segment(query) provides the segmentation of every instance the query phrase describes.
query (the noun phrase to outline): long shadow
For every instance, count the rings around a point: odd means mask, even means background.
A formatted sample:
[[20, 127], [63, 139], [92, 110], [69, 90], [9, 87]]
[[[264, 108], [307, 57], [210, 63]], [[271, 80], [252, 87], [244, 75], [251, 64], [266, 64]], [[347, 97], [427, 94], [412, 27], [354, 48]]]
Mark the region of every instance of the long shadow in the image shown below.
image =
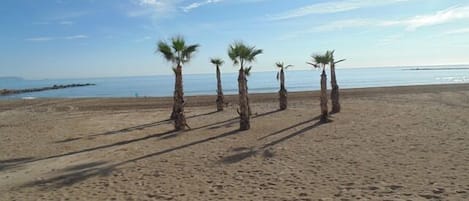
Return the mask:
[[[237, 129], [225, 133], [195, 141], [175, 147], [166, 149], [158, 152], [135, 158], [110, 165], [104, 165], [104, 162], [93, 162], [66, 168], [62, 170], [63, 174], [49, 179], [32, 182], [25, 185], [22, 187], [27, 187], [39, 185], [44, 186], [43, 190], [49, 187], [59, 187], [68, 186], [95, 176], [107, 176], [119, 166], [129, 163], [161, 155], [175, 151], [187, 148], [214, 140], [230, 136], [241, 132]], [[7, 162], [14, 161], [18, 161], [23, 164], [33, 162], [66, 156], [108, 148], [116, 146], [119, 146], [156, 137], [164, 137], [176, 133], [176, 131], [169, 131], [161, 133], [150, 135], [140, 138], [118, 142], [111, 144], [80, 150], [52, 156], [35, 159], [31, 158], [16, 159], [4, 160]], [[257, 152], [251, 149], [249, 151], [238, 156], [233, 157], [226, 160], [227, 163], [233, 163], [251, 156]], [[232, 121], [238, 118], [233, 118], [227, 120], [200, 127], [199, 129]], [[258, 117], [274, 113], [279, 111], [273, 111], [255, 116]]]
[[[235, 117], [227, 120], [214, 123], [198, 127], [190, 129], [192, 130], [196, 130], [211, 127], [213, 127], [209, 129], [216, 129], [221, 127], [222, 126], [217, 126], [215, 125], [226, 123], [232, 122], [233, 121], [239, 119], [239, 117]], [[253, 119], [265, 116], [276, 113], [282, 111], [280, 110], [273, 110], [275, 111], [271, 111], [264, 113], [256, 115], [253, 115], [253, 117], [250, 117]]]
[[[314, 128], [315, 128], [325, 123], [318, 121], [310, 126], [304, 128], [288, 135], [277, 140], [268, 143], [258, 148], [252, 147], [251, 148], [241, 147], [231, 150], [237, 153], [222, 158], [219, 162], [226, 164], [231, 164], [239, 162], [248, 158], [254, 156], [262, 151], [262, 156], [265, 158], [273, 158], [274, 154], [269, 148], [277, 144], [294, 137]], [[306, 124], [319, 119], [321, 117], [319, 116], [310, 120], [304, 121], [291, 126], [272, 133], [263, 137], [258, 139], [259, 140], [264, 139], [270, 136], [276, 135], [284, 132], [288, 130], [304, 124]]]
[[[236, 120], [240, 118], [238, 117], [234, 117], [229, 119], [201, 126], [189, 129], [189, 130], [186, 131], [193, 131], [202, 129], [206, 128], [213, 129], [217, 129], [223, 127], [223, 126], [228, 127], [232, 124], [237, 122], [233, 122]], [[282, 111], [280, 110], [276, 110], [272, 111], [260, 114], [252, 117], [252, 119], [258, 118], [261, 117], [275, 113]], [[160, 140], [164, 140], [173, 138], [178, 136], [181, 133], [178, 133], [170, 135], [160, 138]]]
[[101, 167], [99, 166], [106, 164], [106, 162], [98, 161], [94, 162], [82, 164], [72, 167], [66, 168], [60, 171], [59, 175], [51, 178], [42, 180], [38, 180], [24, 184], [20, 187], [31, 187], [40, 186], [41, 190], [48, 190], [51, 188], [58, 188], [66, 186], [70, 186], [74, 184], [85, 180], [92, 177], [99, 176], [109, 176], [112, 171], [115, 170], [115, 167], [109, 165]]
[[93, 137], [95, 136], [108, 135], [119, 134], [131, 132], [138, 130], [143, 130], [146, 128], [152, 127], [160, 125], [167, 123], [170, 123], [170, 119], [166, 119], [161, 121], [149, 123], [131, 127], [126, 128], [118, 130], [105, 132], [92, 135], [87, 136], [89, 137]]
[[300, 126], [304, 124], [306, 124], [310, 122], [315, 121], [320, 119], [320, 115], [318, 116], [317, 116], [312, 119], [301, 122], [286, 128], [280, 130], [269, 134], [260, 138], [257, 139], [260, 140], [267, 138], [271, 136], [277, 135], [290, 129]]
[[[115, 143], [104, 145], [86, 149], [56, 155], [40, 158], [28, 158], [14, 165], [23, 164], [40, 161], [55, 158], [77, 154], [82, 153], [89, 152], [102, 149], [118, 146], [120, 146], [136, 142], [158, 137], [166, 137], [166, 139], [173, 137], [176, 137], [171, 134], [176, 134], [180, 132], [172, 130], [166, 132], [155, 134], [149, 135], [144, 137], [128, 140], [122, 141]], [[235, 118], [227, 120], [208, 125], [198, 128], [196, 129], [199, 129], [213, 125], [215, 125], [231, 121], [237, 118]], [[193, 116], [190, 116], [193, 118], [197, 116], [198, 117], [211, 114], [215, 112], [208, 112], [210, 113], [201, 114]], [[6, 168], [6, 167], [13, 166], [8, 164], [4, 165], [2, 164], [0, 167], [0, 171]], [[170, 120], [162, 120], [164, 121], [159, 121], [161, 122], [168, 121]], [[134, 126], [136, 127], [132, 127], [132, 128], [136, 128], [140, 126]], [[151, 125], [149, 124], [144, 124], [147, 125]], [[192, 130], [187, 130], [190, 131]], [[77, 139], [72, 139], [75, 140]]]
[[236, 163], [253, 156], [257, 154], [258, 150], [256, 150], [252, 147], [248, 149], [238, 150], [240, 151], [233, 150], [238, 153], [236, 153], [232, 155], [224, 157], [219, 161], [222, 163], [227, 164], [231, 164]]
[[[125, 133], [134, 131], [138, 130], [142, 130], [146, 128], [157, 126], [166, 123], [171, 123], [172, 120], [170, 119], [166, 119], [161, 121], [144, 124], [132, 127], [122, 129], [114, 131], [110, 131], [102, 133], [92, 135], [89, 137], [104, 135], [110, 135], [114, 134]], [[186, 119], [196, 118], [198, 117], [205, 116], [217, 113], [217, 111], [214, 111], [210, 112], [186, 117]]]
[[17, 158], [4, 160], [0, 160], [0, 171], [5, 170], [16, 167], [20, 165], [26, 161], [28, 161], [34, 159], [33, 157], [23, 157], [21, 158]]
[[66, 168], [60, 171], [60, 175], [50, 178], [50, 179], [34, 181], [21, 186], [21, 187], [25, 187], [42, 186], [41, 190], [47, 190], [51, 188], [58, 188], [72, 185], [78, 182], [80, 182], [92, 177], [99, 176], [108, 176], [112, 171], [116, 170], [118, 166], [148, 158], [157, 156], [179, 150], [210, 141], [237, 134], [240, 130], [234, 130], [224, 133], [211, 137], [195, 141], [175, 147], [166, 149], [158, 152], [146, 155], [128, 160], [113, 164], [107, 165], [103, 165], [107, 163], [100, 161], [82, 164]]
[[[89, 137], [94, 137], [98, 136], [107, 135], [122, 134], [139, 130], [143, 130], [147, 128], [152, 127], [159, 126], [159, 125], [171, 123], [171, 119], [167, 119], [159, 121], [130, 127], [117, 130], [104, 132], [86, 136]], [[75, 138], [70, 138], [62, 140], [56, 141], [53, 143], [64, 143], [79, 140], [85, 137], [77, 137]], [[217, 113], [217, 111], [214, 111], [210, 112], [186, 117], [186, 119], [196, 118], [198, 117], [205, 116]]]
[[[198, 127], [192, 128], [189, 130], [187, 131], [192, 131], [201, 129], [210, 127], [215, 126], [216, 126], [220, 124], [229, 123], [237, 119], [239, 119], [239, 117], [235, 117], [225, 120], [209, 124]], [[221, 127], [219, 126], [216, 128]]]
[[278, 110], [280, 109], [272, 111], [271, 111], [260, 114], [255, 115], [252, 117], [253, 119], [265, 116], [279, 112], [284, 111], [282, 110]]
[[24, 160], [16, 164], [23, 164], [35, 162], [40, 161], [67, 156], [73, 155], [81, 153], [89, 152], [98, 150], [112, 147], [125, 145], [128, 144], [145, 140], [153, 138], [160, 137], [171, 134], [176, 132], [178, 131], [170, 130], [172, 131], [167, 131], [162, 133], [154, 134], [139, 138], [128, 140], [118, 142], [110, 144], [85, 149], [77, 151], [74, 151], [56, 155], [46, 157], [27, 160]]
[[52, 143], [65, 143], [74, 141], [82, 139], [84, 137], [76, 137], [74, 138], [69, 138], [62, 140], [55, 141]]
[[261, 147], [261, 149], [265, 149], [287, 140], [296, 136], [302, 134], [307, 131], [317, 127], [325, 123], [319, 121], [314, 124], [310, 126], [304, 128], [286, 136], [279, 139], [266, 144]]
[[189, 119], [195, 118], [203, 116], [205, 116], [218, 113], [218, 111], [214, 111], [206, 113], [195, 115], [194, 115], [186, 117], [186, 120]]
[[154, 153], [150, 154], [140, 157], [129, 160], [116, 164], [116, 166], [122, 165], [131, 162], [133, 162], [147, 158], [156, 156], [161, 155], [167, 153], [185, 148], [186, 148], [199, 144], [214, 140], [233, 135], [241, 131], [238, 130], [240, 129], [236, 129], [216, 136], [210, 137], [192, 142], [187, 144], [182, 145], [172, 148], [167, 149]]
[[[146, 128], [152, 127], [164, 124], [165, 123], [169, 123], [170, 120], [166, 119], [168, 120], [164, 120], [156, 122], [149, 123], [131, 127], [126, 128], [118, 130], [113, 131], [109, 131], [101, 133], [85, 136], [88, 137], [94, 137], [98, 136], [107, 135], [121, 134], [138, 130], [142, 130]], [[62, 140], [56, 141], [53, 143], [63, 143], [70, 142], [78, 140], [85, 138], [86, 137], [77, 137], [73, 138], [69, 138]]]

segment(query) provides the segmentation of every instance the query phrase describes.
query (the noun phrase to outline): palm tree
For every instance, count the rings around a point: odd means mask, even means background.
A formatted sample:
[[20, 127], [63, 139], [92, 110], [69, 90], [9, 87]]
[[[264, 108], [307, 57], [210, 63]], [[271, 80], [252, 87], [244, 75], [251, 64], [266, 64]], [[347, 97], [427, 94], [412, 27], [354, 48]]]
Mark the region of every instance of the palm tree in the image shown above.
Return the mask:
[[341, 109], [340, 103], [339, 100], [339, 87], [337, 83], [335, 69], [335, 64], [345, 61], [345, 59], [342, 59], [338, 61], [335, 61], [334, 56], [334, 54], [335, 50], [331, 51], [328, 51], [330, 63], [331, 79], [331, 88], [332, 86], [331, 95], [332, 107], [331, 111], [332, 115], [334, 113], [339, 113]]
[[216, 69], [217, 85], [217, 97], [216, 101], [217, 105], [217, 111], [223, 111], [224, 99], [223, 91], [222, 89], [221, 76], [220, 69], [219, 67], [224, 64], [224, 61], [222, 59], [218, 58], [212, 58], [211, 61], [212, 64], [216, 65]]
[[306, 62], [311, 65], [312, 65], [316, 68], [321, 68], [322, 70], [320, 85], [321, 85], [320, 105], [321, 109], [321, 115], [320, 122], [325, 123], [328, 121], [328, 112], [327, 101], [328, 103], [327, 94], [327, 78], [325, 70], [326, 66], [326, 65], [330, 63], [330, 57], [328, 53], [327, 53], [323, 55], [318, 54], [314, 55], [311, 56], [314, 62], [315, 63]]
[[279, 69], [279, 72], [278, 72], [276, 77], [278, 81], [280, 81], [279, 100], [279, 104], [280, 110], [285, 110], [287, 107], [287, 91], [285, 87], [285, 79], [284, 70], [288, 69], [288, 68], [293, 66], [291, 65], [286, 65], [282, 62], [277, 62], [276, 65]]
[[159, 41], [157, 45], [157, 52], [161, 53], [164, 58], [168, 61], [174, 64], [173, 70], [175, 74], [175, 85], [174, 98], [173, 111], [171, 117], [174, 121], [175, 130], [183, 130], [189, 125], [187, 125], [184, 113], [184, 104], [185, 106], [183, 89], [182, 68], [183, 64], [188, 63], [194, 54], [197, 50], [199, 46], [198, 44], [191, 45], [187, 45], [183, 37], [181, 36], [176, 36], [171, 39], [171, 43], [169, 44], [164, 41]]
[[240, 118], [240, 130], [246, 130], [250, 129], [250, 123], [249, 100], [248, 98], [246, 72], [249, 74], [251, 67], [247, 68], [244, 65], [255, 61], [256, 56], [262, 53], [262, 49], [256, 49], [255, 46], [248, 46], [241, 42], [235, 42], [229, 46], [228, 51], [228, 55], [235, 65], [240, 65], [238, 80], [239, 96], [239, 103], [240, 107], [238, 111]]

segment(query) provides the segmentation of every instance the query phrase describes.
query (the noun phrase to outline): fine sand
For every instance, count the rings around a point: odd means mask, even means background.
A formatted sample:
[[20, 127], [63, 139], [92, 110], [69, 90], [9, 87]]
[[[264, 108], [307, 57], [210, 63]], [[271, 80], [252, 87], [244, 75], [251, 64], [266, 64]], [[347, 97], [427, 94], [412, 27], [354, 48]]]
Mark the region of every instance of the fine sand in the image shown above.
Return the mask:
[[237, 96], [229, 96], [226, 111], [215, 112], [215, 96], [186, 97], [186, 116], [192, 129], [184, 132], [173, 132], [169, 118], [172, 98], [80, 99], [64, 99], [0, 101], [0, 200], [215, 200], [458, 200], [469, 200], [469, 84], [341, 90], [342, 112], [331, 117], [332, 123], [318, 124], [319, 103], [318, 92], [289, 93], [289, 109], [278, 112], [277, 94], [252, 94], [250, 98], [253, 114], [250, 131], [238, 131]]

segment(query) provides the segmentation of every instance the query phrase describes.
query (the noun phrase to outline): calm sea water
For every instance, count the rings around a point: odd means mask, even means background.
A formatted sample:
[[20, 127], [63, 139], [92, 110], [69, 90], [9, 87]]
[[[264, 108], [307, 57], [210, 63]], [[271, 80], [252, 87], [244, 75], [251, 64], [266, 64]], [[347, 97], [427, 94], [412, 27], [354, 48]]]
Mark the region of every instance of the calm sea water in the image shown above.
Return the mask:
[[[92, 86], [28, 93], [0, 97], [0, 99], [15, 99], [28, 97], [43, 98], [73, 98], [96, 97], [131, 97], [140, 96], [157, 97], [172, 96], [174, 87], [174, 76], [170, 75], [162, 75], [160, 76], [149, 76], [106, 78], [72, 79], [23, 80], [0, 79], [0, 89], [19, 89], [51, 86], [57, 84], [88, 83], [95, 83], [97, 86]], [[469, 83], [469, 66], [459, 66], [467, 69], [425, 70], [411, 70], [407, 67], [365, 68], [347, 68], [337, 69], [337, 73], [338, 82], [341, 88], [355, 88], [389, 86], [417, 85], [430, 84], [465, 83]], [[286, 82], [287, 90], [291, 92], [296, 91], [319, 90], [320, 71], [316, 70], [306, 70], [304, 71], [286, 71]], [[216, 95], [216, 81], [215, 74], [198, 74], [196, 75], [184, 75], [184, 85], [185, 95]], [[255, 93], [274, 92], [278, 91], [278, 83], [276, 79], [276, 72], [254, 72], [248, 79], [248, 84], [250, 93]], [[222, 75], [222, 82], [225, 94], [237, 94], [237, 73], [226, 73]]]

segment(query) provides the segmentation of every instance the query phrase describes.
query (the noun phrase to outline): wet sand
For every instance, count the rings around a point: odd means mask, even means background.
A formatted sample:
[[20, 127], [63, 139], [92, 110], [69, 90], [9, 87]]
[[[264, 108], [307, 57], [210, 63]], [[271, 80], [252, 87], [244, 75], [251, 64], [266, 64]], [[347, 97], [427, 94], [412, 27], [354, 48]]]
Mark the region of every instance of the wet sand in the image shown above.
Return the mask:
[[318, 92], [289, 93], [289, 109], [278, 112], [277, 94], [250, 94], [251, 106], [254, 113], [249, 131], [238, 131], [237, 96], [226, 96], [229, 102], [225, 111], [215, 112], [215, 96], [186, 97], [186, 114], [191, 130], [175, 133], [169, 118], [172, 98], [62, 99], [51, 99], [0, 101], [0, 200], [469, 200], [469, 84], [454, 85], [434, 85], [341, 90], [342, 112], [331, 117], [332, 123], [318, 124], [319, 101]]

